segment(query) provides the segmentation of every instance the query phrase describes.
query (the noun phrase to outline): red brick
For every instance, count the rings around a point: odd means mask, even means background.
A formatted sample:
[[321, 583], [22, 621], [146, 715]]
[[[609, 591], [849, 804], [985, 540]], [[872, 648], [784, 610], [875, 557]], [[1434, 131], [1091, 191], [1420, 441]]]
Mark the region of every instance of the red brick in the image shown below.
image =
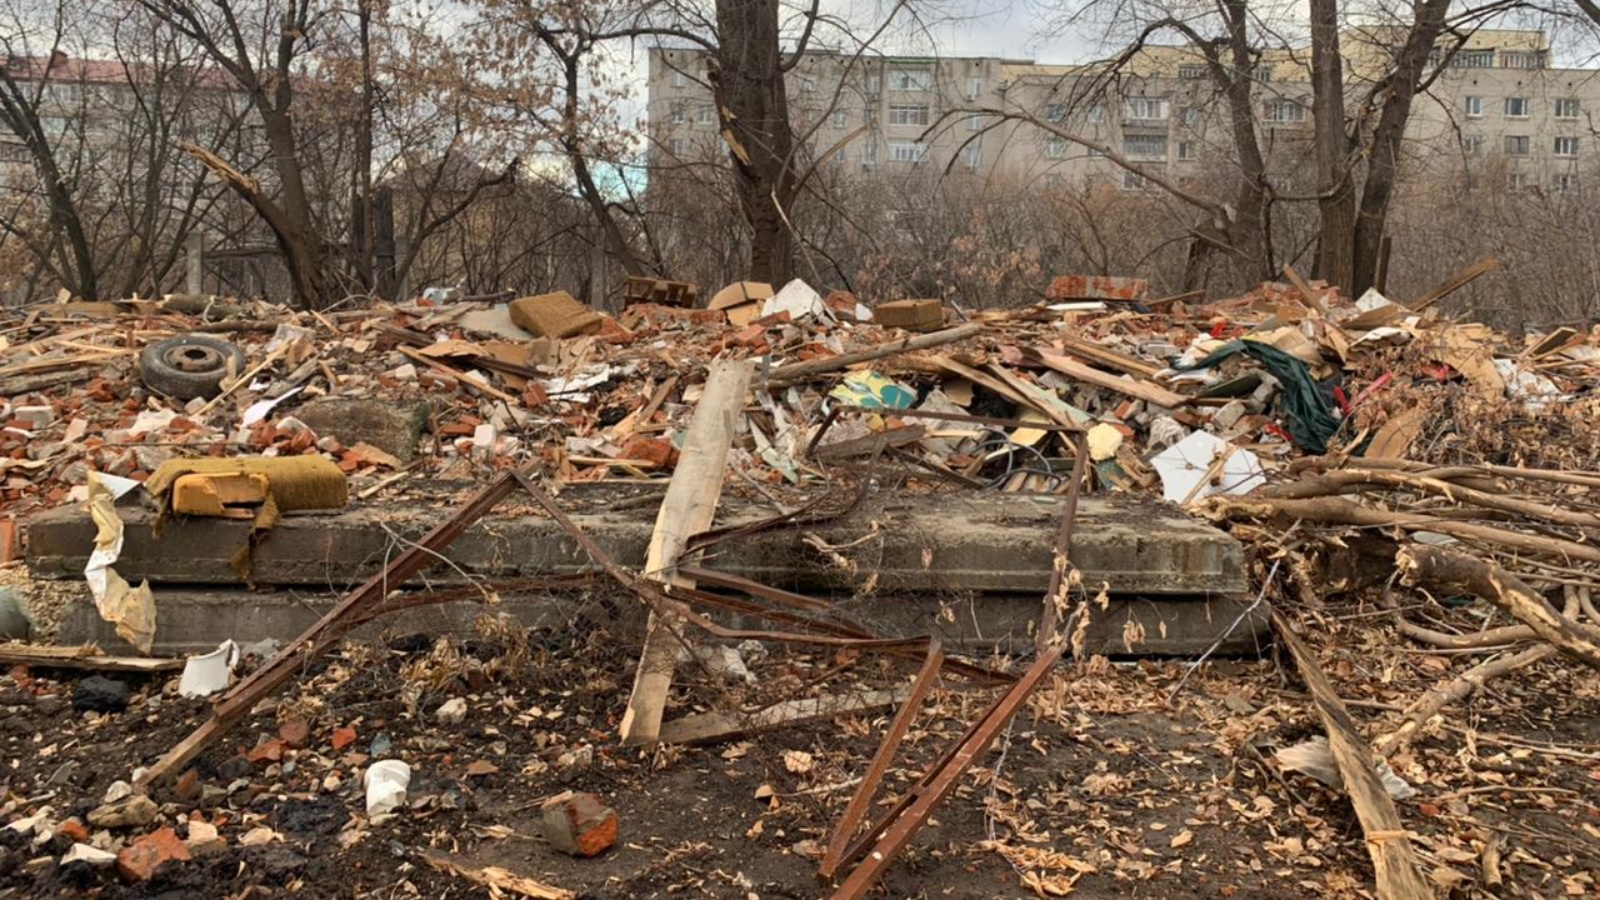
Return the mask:
[[670, 442], [663, 439], [640, 436], [635, 436], [622, 449], [622, 459], [646, 461], [662, 469], [670, 468], [674, 463], [677, 452]]
[[117, 869], [125, 880], [135, 882], [148, 880], [162, 864], [172, 861], [185, 861], [191, 858], [188, 849], [172, 828], [167, 826], [137, 840], [117, 855]]
[[308, 744], [310, 732], [310, 725], [305, 719], [297, 718], [281, 723], [279, 730], [279, 737], [288, 747], [297, 749], [304, 748]]
[[330, 743], [333, 751], [338, 752], [343, 750], [356, 741], [357, 733], [353, 727], [342, 727], [334, 729]]
[[86, 842], [89, 838], [89, 832], [84, 822], [75, 816], [61, 823], [56, 830], [56, 834], [73, 842]]
[[543, 805], [543, 821], [546, 838], [558, 849], [575, 856], [594, 857], [615, 844], [618, 834], [618, 822], [615, 812], [604, 804], [597, 795], [590, 793], [569, 794], [550, 799]]
[[197, 770], [190, 768], [183, 772], [174, 784], [174, 795], [180, 802], [191, 803], [200, 797], [200, 780]]
[[1143, 299], [1148, 292], [1148, 283], [1142, 279], [1116, 276], [1062, 275], [1053, 280], [1046, 292], [1046, 298], [1053, 301], [1068, 300], [1099, 300], [1130, 301]]
[[279, 739], [265, 740], [246, 754], [247, 759], [253, 764], [260, 765], [280, 761], [285, 747], [285, 742]]

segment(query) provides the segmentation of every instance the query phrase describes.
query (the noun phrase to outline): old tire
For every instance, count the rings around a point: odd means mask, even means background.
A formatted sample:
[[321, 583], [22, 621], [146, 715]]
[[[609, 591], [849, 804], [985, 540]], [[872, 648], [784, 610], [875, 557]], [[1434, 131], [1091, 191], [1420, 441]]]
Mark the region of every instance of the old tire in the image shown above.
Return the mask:
[[201, 334], [190, 334], [159, 341], [146, 347], [140, 358], [141, 381], [151, 390], [180, 400], [215, 397], [219, 393], [222, 380], [232, 374], [236, 376], [244, 371], [245, 358], [240, 350], [227, 341]]

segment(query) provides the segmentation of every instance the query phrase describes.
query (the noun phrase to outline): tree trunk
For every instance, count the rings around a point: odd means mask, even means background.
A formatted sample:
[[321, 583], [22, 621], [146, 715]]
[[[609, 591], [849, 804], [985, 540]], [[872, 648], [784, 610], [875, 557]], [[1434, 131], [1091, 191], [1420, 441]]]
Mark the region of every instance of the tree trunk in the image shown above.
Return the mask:
[[1354, 261], [1355, 195], [1348, 159], [1349, 138], [1346, 131], [1341, 50], [1338, 32], [1338, 0], [1310, 0], [1315, 134], [1318, 177], [1320, 229], [1314, 275], [1347, 290], [1351, 290]]
[[1416, 19], [1395, 61], [1387, 98], [1373, 135], [1368, 170], [1355, 225], [1353, 275], [1347, 291], [1352, 296], [1358, 296], [1371, 286], [1376, 275], [1389, 204], [1398, 179], [1401, 148], [1413, 101], [1430, 54], [1443, 30], [1451, 0], [1424, 0], [1417, 6]]
[[742, 212], [749, 227], [751, 245], [748, 278], [782, 286], [794, 276], [794, 238], [784, 217], [793, 203], [797, 182], [793, 168], [794, 137], [788, 115], [780, 39], [778, 0], [716, 0], [718, 40], [717, 69], [713, 79], [725, 138], [732, 158], [736, 189]]
[[1231, 131], [1239, 158], [1240, 171], [1238, 200], [1234, 220], [1227, 229], [1229, 238], [1244, 263], [1245, 280], [1271, 279], [1274, 275], [1264, 223], [1265, 191], [1265, 163], [1257, 137], [1252, 74], [1254, 63], [1248, 32], [1249, 10], [1246, 0], [1223, 0], [1229, 30], [1228, 47], [1231, 68], [1224, 86], [1229, 105]]
[[[261, 110], [265, 134], [274, 156], [274, 163], [281, 190], [281, 199], [276, 205], [257, 189], [255, 196], [248, 197], [272, 230], [284, 257], [297, 303], [303, 309], [317, 309], [327, 303], [326, 259], [320, 237], [311, 219], [311, 210], [304, 185], [304, 179], [290, 116], [274, 106]], [[269, 206], [275, 206], [274, 215], [267, 212]]]
[[371, 292], [376, 289], [372, 181], [374, 94], [371, 37], [371, 6], [369, 0], [358, 0], [358, 32], [362, 69], [362, 79], [360, 100], [361, 108], [357, 124], [356, 145], [352, 190], [351, 250], [357, 280], [364, 290]]

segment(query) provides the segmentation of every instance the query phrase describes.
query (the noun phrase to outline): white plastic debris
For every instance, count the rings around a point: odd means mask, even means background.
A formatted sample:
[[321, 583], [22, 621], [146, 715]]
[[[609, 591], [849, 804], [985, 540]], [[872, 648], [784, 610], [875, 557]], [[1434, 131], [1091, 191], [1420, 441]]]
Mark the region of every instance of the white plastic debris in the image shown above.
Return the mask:
[[765, 302], [762, 309], [762, 316], [766, 317], [781, 312], [787, 312], [792, 321], [799, 321], [809, 316], [815, 316], [821, 321], [830, 322], [834, 320], [827, 309], [819, 293], [801, 279], [793, 279], [776, 294]]
[[247, 427], [264, 420], [269, 413], [279, 404], [297, 395], [303, 390], [304, 385], [294, 387], [275, 398], [265, 399], [253, 403], [245, 412], [241, 422], [241, 427]]
[[366, 793], [366, 812], [370, 817], [393, 811], [405, 803], [412, 771], [407, 763], [397, 760], [390, 759], [376, 762], [367, 769], [364, 776], [364, 786]]
[[1252, 452], [1232, 445], [1206, 432], [1197, 431], [1152, 458], [1150, 462], [1161, 478], [1164, 500], [1181, 504], [1200, 498], [1219, 494], [1242, 495], [1264, 484], [1266, 479], [1258, 456]]
[[[1274, 754], [1275, 761], [1286, 769], [1303, 773], [1332, 788], [1343, 789], [1344, 784], [1326, 736], [1319, 735], [1294, 746], [1281, 749]], [[1416, 789], [1394, 772], [1386, 762], [1379, 761], [1376, 767], [1380, 780], [1386, 792], [1396, 799], [1403, 800], [1408, 799], [1417, 793]]]
[[1551, 403], [1570, 402], [1574, 395], [1564, 393], [1547, 377], [1520, 369], [1515, 361], [1507, 359], [1494, 359], [1493, 366], [1504, 381], [1506, 394], [1511, 399], [1521, 401], [1529, 411], [1538, 412]]
[[223, 641], [215, 650], [205, 654], [192, 656], [187, 659], [178, 688], [180, 695], [186, 697], [206, 697], [228, 687], [231, 671], [240, 658], [240, 649], [232, 639]]

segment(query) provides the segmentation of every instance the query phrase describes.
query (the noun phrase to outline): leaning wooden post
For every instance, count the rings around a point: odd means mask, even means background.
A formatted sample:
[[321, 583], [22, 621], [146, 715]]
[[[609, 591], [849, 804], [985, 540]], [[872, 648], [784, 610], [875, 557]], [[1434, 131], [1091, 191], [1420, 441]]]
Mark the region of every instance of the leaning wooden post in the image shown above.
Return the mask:
[[[660, 507], [647, 556], [645, 575], [669, 586], [693, 587], [693, 582], [676, 574], [676, 563], [691, 537], [711, 526], [725, 475], [727, 458], [752, 373], [750, 361], [720, 361], [710, 366], [704, 392], [693, 416], [678, 463]], [[678, 649], [682, 642], [681, 623], [652, 610], [633, 688], [619, 732], [624, 745], [654, 744], [658, 742], [666, 699], [674, 674]]]

